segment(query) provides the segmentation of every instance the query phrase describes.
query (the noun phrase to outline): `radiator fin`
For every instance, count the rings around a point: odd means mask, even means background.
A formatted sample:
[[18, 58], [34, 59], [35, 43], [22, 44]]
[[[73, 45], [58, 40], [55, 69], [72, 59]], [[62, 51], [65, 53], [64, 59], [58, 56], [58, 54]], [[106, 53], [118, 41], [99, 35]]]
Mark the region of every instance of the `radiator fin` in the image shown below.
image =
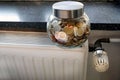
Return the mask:
[[87, 48], [85, 49], [80, 48], [80, 49], [71, 50], [67, 49], [55, 48], [56, 47], [49, 49], [49, 47], [46, 51], [46, 47], [44, 47], [38, 48], [40, 47], [34, 48], [30, 48], [12, 47], [6, 47], [4, 46], [0, 48], [0, 80], [85, 80], [85, 76], [86, 76], [84, 71], [86, 71], [86, 67], [87, 61], [86, 63], [87, 57]]

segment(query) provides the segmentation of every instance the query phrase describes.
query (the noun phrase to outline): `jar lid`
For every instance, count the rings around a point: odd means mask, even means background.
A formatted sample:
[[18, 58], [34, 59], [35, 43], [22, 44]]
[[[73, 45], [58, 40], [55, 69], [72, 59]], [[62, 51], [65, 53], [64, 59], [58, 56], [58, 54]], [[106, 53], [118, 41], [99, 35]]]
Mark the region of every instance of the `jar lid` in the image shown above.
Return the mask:
[[83, 9], [84, 5], [80, 2], [74, 1], [60, 1], [62, 2], [57, 2], [53, 4], [52, 9], [53, 7], [53, 12], [54, 16], [58, 17], [59, 18], [77, 18], [83, 15]]

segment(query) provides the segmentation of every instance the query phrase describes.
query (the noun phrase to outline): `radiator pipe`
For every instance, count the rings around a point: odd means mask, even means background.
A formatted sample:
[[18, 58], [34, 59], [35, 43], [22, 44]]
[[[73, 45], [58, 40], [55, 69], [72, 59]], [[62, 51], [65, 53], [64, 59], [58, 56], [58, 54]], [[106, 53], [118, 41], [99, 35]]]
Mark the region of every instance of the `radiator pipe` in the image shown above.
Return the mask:
[[94, 44], [94, 50], [104, 50], [102, 47], [102, 43], [110, 43], [110, 39], [108, 38], [100, 38], [102, 39], [98, 39]]
[[110, 38], [110, 40], [109, 38], [110, 42], [115, 43], [120, 43], [120, 39], [118, 38]]
[[101, 49], [104, 50], [102, 47], [102, 43], [120, 43], [120, 39], [118, 38], [100, 38], [102, 39], [98, 39], [94, 44], [94, 50], [100, 49], [101, 51]]
[[102, 43], [120, 43], [120, 38], [100, 38], [102, 39], [98, 39], [94, 44], [94, 46], [90, 46], [89, 49], [90, 52], [97, 50], [104, 50], [102, 47]]

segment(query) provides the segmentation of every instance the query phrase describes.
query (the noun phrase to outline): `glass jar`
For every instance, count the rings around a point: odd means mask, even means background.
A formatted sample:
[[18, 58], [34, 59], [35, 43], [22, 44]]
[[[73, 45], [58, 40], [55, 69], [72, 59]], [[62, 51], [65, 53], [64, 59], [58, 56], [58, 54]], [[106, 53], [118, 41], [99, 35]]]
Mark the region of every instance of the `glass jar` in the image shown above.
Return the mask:
[[74, 1], [61, 1], [63, 2], [58, 2], [54, 4], [53, 3], [52, 9], [53, 7], [53, 13], [50, 17], [47, 23], [47, 31], [50, 38], [53, 42], [57, 43], [57, 45], [67, 47], [72, 47], [81, 46], [87, 39], [90, 32], [90, 25], [88, 16], [86, 15], [83, 9], [84, 5], [82, 3]]

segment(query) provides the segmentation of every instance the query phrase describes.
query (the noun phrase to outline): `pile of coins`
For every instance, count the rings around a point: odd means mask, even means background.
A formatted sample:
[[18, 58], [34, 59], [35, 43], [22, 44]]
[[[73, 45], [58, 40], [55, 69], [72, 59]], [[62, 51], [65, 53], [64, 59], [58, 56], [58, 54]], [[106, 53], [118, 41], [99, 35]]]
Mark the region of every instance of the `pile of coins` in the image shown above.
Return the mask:
[[61, 20], [54, 20], [53, 23], [52, 21], [49, 29], [50, 35], [50, 37], [52, 41], [64, 46], [78, 46], [85, 42], [86, 41], [88, 36], [90, 32], [90, 26], [85, 22], [87, 21], [83, 19], [83, 20], [81, 19], [80, 21], [76, 20], [73, 20], [63, 19]]

